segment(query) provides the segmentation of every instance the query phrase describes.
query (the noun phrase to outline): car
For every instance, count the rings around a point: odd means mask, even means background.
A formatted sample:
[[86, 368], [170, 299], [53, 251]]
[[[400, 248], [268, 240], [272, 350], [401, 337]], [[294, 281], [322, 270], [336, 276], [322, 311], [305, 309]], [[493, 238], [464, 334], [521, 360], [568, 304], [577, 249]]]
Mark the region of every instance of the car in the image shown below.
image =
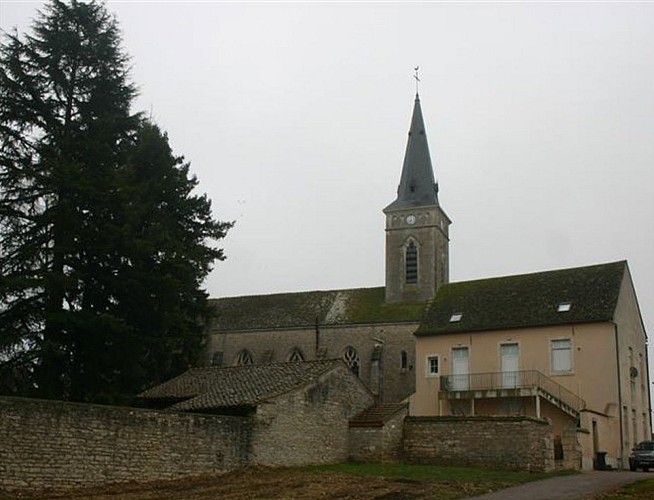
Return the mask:
[[629, 458], [629, 467], [631, 471], [635, 471], [640, 467], [644, 472], [648, 472], [650, 468], [654, 468], [654, 441], [645, 441], [640, 443], [633, 449], [630, 457]]

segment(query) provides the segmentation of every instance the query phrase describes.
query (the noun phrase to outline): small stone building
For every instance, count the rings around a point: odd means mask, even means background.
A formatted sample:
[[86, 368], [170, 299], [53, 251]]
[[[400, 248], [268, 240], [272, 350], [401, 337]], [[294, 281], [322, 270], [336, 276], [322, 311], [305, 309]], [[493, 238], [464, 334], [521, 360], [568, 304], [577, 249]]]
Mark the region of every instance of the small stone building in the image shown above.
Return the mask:
[[374, 397], [342, 360], [318, 360], [307, 362], [293, 362], [263, 365], [251, 365], [221, 368], [217, 367], [194, 368], [169, 381], [143, 392], [139, 397], [149, 406], [178, 411], [242, 416], [249, 418], [250, 436], [246, 462], [251, 465], [286, 466], [339, 462], [347, 460], [349, 451], [348, 420], [374, 404]]

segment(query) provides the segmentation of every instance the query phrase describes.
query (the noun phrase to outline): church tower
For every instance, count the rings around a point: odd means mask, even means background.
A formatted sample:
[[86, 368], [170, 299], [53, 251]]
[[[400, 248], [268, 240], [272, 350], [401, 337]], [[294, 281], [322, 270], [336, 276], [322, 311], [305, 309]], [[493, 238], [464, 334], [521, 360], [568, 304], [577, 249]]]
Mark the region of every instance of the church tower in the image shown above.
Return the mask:
[[386, 207], [383, 211], [386, 216], [386, 281], [385, 296], [387, 302], [425, 301], [434, 297], [439, 287], [449, 281], [449, 225], [452, 223], [438, 203], [438, 186], [435, 181], [420, 103], [419, 95], [416, 94], [413, 113], [397, 196], [396, 200]]

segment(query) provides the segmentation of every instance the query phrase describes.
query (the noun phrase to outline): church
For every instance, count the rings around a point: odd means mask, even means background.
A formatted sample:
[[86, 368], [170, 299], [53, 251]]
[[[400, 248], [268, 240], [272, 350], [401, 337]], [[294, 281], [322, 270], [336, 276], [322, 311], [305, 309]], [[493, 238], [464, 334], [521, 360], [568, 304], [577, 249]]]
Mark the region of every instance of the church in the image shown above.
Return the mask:
[[[631, 448], [652, 435], [647, 337], [628, 264], [624, 261], [453, 283], [449, 283], [449, 218], [440, 205], [419, 98], [416, 94], [403, 165], [396, 199], [383, 209], [386, 219], [385, 287], [319, 291], [211, 299], [214, 316], [209, 326], [205, 364], [224, 367], [307, 361], [341, 359], [368, 389], [377, 404], [409, 402], [409, 418], [454, 417], [466, 418], [524, 416], [552, 425], [555, 461], [573, 468], [629, 467], [628, 458]], [[434, 444], [434, 461], [452, 452]]]
[[449, 233], [450, 220], [440, 205], [419, 97], [416, 93], [406, 150], [396, 199], [383, 209], [386, 219], [386, 272], [385, 287], [306, 292], [211, 299], [214, 318], [209, 327], [206, 363], [215, 366], [230, 366], [341, 358], [371, 391], [379, 402], [398, 402], [407, 399], [415, 390], [415, 332], [428, 303], [449, 279]]

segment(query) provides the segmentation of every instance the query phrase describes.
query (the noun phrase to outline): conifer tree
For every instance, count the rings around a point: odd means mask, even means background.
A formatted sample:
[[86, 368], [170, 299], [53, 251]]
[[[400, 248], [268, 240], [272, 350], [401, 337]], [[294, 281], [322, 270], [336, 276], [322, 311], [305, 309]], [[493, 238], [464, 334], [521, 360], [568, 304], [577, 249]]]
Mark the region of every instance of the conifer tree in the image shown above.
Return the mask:
[[206, 313], [206, 297], [200, 287], [212, 262], [223, 257], [221, 251], [210, 246], [209, 240], [222, 238], [230, 225], [212, 220], [209, 201], [190, 192], [197, 182], [188, 176], [188, 166], [172, 155], [164, 134], [129, 110], [136, 90], [128, 80], [128, 58], [122, 50], [118, 24], [101, 3], [52, 1], [39, 16], [30, 35], [5, 34], [0, 49], [0, 391], [52, 398], [97, 401], [123, 401], [150, 383], [172, 374], [191, 361], [199, 346], [198, 323]]

